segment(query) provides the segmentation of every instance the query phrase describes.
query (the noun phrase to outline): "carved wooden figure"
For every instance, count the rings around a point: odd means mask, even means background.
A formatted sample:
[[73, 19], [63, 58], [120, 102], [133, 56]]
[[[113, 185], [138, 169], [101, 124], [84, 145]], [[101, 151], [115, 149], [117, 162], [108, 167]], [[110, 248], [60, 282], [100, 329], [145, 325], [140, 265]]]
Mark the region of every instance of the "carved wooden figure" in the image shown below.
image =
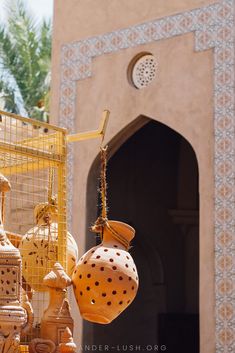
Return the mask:
[[59, 263], [55, 263], [53, 270], [49, 274], [45, 276], [43, 281], [45, 286], [49, 288], [50, 297], [49, 306], [45, 311], [41, 321], [41, 338], [53, 341], [57, 347], [62, 341], [62, 335], [67, 327], [73, 332], [73, 320], [71, 316], [69, 302], [67, 298], [67, 287], [71, 285], [71, 280], [65, 272], [63, 268]]
[[20, 253], [18, 249], [14, 247], [8, 239], [4, 230], [2, 217], [3, 215], [4, 197], [4, 193], [10, 190], [10, 184], [4, 176], [0, 174], [0, 191], [2, 194], [2, 208], [0, 214], [0, 353], [14, 353], [18, 352], [20, 341], [20, 334], [27, 321], [27, 316], [26, 311], [22, 306], [22, 296], [21, 277], [22, 277], [21, 258]]

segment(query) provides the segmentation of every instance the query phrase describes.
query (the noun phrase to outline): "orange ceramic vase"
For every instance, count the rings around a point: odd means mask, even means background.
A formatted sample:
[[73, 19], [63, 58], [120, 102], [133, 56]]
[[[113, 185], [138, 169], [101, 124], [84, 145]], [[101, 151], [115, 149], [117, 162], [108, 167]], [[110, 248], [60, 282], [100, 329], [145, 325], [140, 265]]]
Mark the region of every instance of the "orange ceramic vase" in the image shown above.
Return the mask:
[[133, 238], [135, 234], [135, 230], [127, 224], [116, 221], [107, 221], [103, 228], [103, 239], [102, 244], [92, 248], [86, 253], [80, 259], [72, 277], [74, 292], [82, 317], [89, 321], [102, 324], [108, 324], [118, 316], [132, 302], [136, 295], [138, 287], [138, 276], [136, 267], [132, 258], [126, 249]]

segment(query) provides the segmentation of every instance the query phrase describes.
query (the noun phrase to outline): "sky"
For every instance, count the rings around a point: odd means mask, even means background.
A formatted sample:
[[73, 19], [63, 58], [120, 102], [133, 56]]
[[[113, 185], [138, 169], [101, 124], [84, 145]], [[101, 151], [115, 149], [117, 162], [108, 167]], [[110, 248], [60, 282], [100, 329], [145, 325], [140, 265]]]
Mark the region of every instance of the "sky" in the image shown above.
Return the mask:
[[[24, 1], [31, 10], [35, 16], [38, 16], [38, 18], [50, 18], [52, 17], [53, 9], [53, 0], [24, 0]], [[0, 0], [0, 20], [4, 20], [5, 17], [4, 12], [4, 7], [8, 0]]]

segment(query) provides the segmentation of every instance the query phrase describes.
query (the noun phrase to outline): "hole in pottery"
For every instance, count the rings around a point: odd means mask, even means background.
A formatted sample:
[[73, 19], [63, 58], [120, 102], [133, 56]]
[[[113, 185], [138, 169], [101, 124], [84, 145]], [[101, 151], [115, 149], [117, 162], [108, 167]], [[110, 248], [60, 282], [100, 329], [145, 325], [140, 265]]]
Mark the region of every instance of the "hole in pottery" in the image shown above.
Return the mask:
[[99, 286], [99, 282], [97, 280], [95, 283], [95, 286]]
[[134, 267], [133, 270], [134, 273], [136, 271]]
[[119, 256], [120, 256], [120, 253], [117, 252], [116, 255]]
[[91, 274], [87, 274], [87, 278], [90, 278], [91, 276]]
[[123, 301], [121, 301], [120, 300], [119, 305], [122, 305], [123, 303]]
[[108, 260], [111, 262], [115, 261], [111, 258], [111, 259]]
[[134, 286], [132, 286], [132, 290], [134, 290]]
[[94, 253], [95, 251], [96, 250], [92, 250], [91, 253]]
[[128, 268], [129, 267], [128, 264], [125, 264], [125, 267]]
[[87, 264], [87, 261], [84, 261], [84, 264]]
[[8, 283], [6, 284], [10, 284], [10, 281], [9, 280], [5, 281]]
[[80, 280], [82, 277], [81, 273], [79, 276]]
[[104, 252], [107, 252], [108, 250], [109, 249], [104, 249]]
[[133, 279], [130, 277], [127, 279], [130, 281]]
[[126, 257], [129, 261], [130, 258], [127, 256]]
[[130, 302], [130, 300], [128, 300], [127, 303], [128, 305]]
[[115, 266], [113, 266], [112, 269], [115, 270], [118, 268]]
[[99, 255], [97, 255], [96, 258], [98, 259], [102, 256]]
[[83, 294], [82, 290], [81, 292], [80, 290], [80, 296], [84, 295]]
[[88, 287], [87, 285], [86, 290], [89, 291], [90, 289], [89, 285]]
[[103, 271], [104, 271], [104, 267], [101, 267], [100, 270]]
[[93, 264], [90, 266], [94, 267], [97, 265]]
[[106, 293], [102, 293], [102, 296], [105, 297], [106, 297]]
[[112, 245], [116, 248], [118, 247], [116, 244]]
[[115, 294], [117, 293], [115, 289], [113, 292], [112, 290], [112, 294], [115, 295], [117, 295]]
[[108, 278], [107, 280], [108, 282], [112, 282], [112, 278]]
[[95, 300], [93, 298], [91, 301], [91, 304], [95, 304]]
[[14, 271], [12, 271], [12, 274], [15, 275], [17, 273]]
[[125, 290], [124, 289], [123, 294], [126, 294], [128, 292]]
[[123, 277], [121, 276], [119, 276], [119, 280], [123, 280]]
[[107, 301], [107, 305], [110, 306], [111, 304], [110, 300], [108, 303]]

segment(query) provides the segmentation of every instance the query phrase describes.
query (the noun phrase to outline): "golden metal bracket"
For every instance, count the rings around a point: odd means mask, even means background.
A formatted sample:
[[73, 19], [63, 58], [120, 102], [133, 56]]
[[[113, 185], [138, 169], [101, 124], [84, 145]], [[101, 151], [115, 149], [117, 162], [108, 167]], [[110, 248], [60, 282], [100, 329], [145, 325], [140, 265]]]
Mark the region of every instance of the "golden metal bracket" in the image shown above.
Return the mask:
[[69, 142], [74, 142], [81, 141], [94, 138], [101, 137], [103, 141], [104, 138], [108, 122], [110, 112], [108, 110], [104, 110], [102, 116], [100, 124], [98, 129], [96, 130], [79, 133], [68, 135], [67, 134], [66, 141]]

